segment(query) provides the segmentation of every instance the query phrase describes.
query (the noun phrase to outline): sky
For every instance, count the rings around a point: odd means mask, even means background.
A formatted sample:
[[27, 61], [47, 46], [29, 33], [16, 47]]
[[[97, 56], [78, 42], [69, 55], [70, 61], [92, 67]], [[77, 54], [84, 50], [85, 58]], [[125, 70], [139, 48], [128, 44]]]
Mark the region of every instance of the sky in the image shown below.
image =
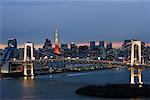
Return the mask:
[[139, 39], [147, 43], [150, 43], [150, 0], [93, 0], [95, 1], [90, 0], [86, 1], [87, 0], [77, 0], [79, 1], [71, 0], [14, 0], [2, 0], [0, 3], [0, 45], [7, 44], [7, 40], [12, 37], [16, 38], [20, 45], [27, 41], [33, 42], [36, 44], [42, 44], [45, 40], [45, 38], [49, 38], [54, 44], [54, 34], [57, 27], [59, 31], [59, 43], [67, 43], [71, 41], [74, 41], [80, 43], [96, 40], [94, 41], [98, 41], [102, 39], [106, 41], [117, 42], [122, 42], [126, 39], [130, 39], [134, 38]]

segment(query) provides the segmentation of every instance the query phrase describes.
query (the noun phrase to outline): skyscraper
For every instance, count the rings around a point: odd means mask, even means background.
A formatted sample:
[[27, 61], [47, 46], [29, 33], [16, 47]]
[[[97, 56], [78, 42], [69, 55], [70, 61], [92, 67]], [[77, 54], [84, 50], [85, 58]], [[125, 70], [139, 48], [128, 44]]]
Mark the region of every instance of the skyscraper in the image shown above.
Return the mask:
[[95, 46], [95, 41], [90, 41], [90, 48], [94, 48]]
[[77, 44], [76, 46], [75, 42], [71, 42], [70, 45], [70, 56], [74, 58], [75, 57], [77, 56]]
[[99, 54], [100, 59], [105, 59], [106, 57], [105, 44], [104, 40], [100, 40], [99, 45], [99, 50], [100, 56]]
[[75, 42], [70, 42], [70, 48], [71, 50], [76, 49], [76, 45]]
[[111, 42], [107, 44], [106, 47], [106, 52], [110, 51], [112, 48], [112, 43]]
[[104, 44], [104, 40], [101, 40], [99, 43], [99, 47], [101, 48], [105, 48]]

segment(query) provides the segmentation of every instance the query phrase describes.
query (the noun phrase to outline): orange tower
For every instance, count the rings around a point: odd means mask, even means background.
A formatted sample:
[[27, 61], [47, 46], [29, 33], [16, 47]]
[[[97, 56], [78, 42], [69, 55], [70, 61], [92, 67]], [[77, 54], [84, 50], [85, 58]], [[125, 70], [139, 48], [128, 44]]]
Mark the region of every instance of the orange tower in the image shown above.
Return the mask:
[[54, 53], [57, 54], [62, 54], [60, 52], [58, 40], [58, 30], [56, 28], [55, 37], [55, 44]]

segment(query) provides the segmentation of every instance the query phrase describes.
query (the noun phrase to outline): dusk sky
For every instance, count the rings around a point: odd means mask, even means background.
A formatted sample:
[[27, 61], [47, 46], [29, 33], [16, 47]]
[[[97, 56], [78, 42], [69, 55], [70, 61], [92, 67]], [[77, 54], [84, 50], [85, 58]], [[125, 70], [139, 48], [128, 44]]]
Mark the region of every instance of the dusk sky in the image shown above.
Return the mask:
[[7, 44], [7, 40], [11, 37], [16, 38], [19, 44], [23, 44], [25, 42], [30, 41], [38, 44], [42, 44], [45, 40], [45, 38], [48, 38], [54, 42], [54, 33], [57, 26], [59, 30], [60, 43], [67, 43], [71, 41], [80, 42], [86, 42], [94, 40], [98, 41], [102, 39], [106, 41], [119, 42], [123, 42], [123, 40], [128, 39], [136, 38], [148, 43], [150, 43], [150, 1], [148, 0], [97, 0], [93, 1], [79, 0], [78, 1], [72, 0], [69, 1], [65, 0], [1, 0], [0, 17], [0, 44]]

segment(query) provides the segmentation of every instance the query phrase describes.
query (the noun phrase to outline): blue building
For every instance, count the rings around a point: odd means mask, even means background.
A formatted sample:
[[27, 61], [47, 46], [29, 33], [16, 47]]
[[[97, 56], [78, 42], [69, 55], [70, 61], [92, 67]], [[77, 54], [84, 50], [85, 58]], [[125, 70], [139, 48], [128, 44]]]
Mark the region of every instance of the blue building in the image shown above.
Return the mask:
[[95, 48], [95, 41], [90, 41], [90, 47], [91, 49]]

